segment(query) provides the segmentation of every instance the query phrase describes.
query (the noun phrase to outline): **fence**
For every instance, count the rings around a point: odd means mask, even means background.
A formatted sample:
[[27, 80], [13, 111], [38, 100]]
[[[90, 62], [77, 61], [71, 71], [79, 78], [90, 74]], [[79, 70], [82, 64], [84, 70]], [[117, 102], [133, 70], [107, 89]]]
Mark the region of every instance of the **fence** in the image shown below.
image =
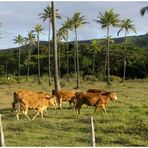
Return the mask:
[[0, 115], [0, 145], [1, 147], [5, 147], [4, 135], [3, 130], [1, 118], [1, 113]]
[[95, 142], [95, 133], [94, 129], [93, 116], [91, 116], [89, 120], [90, 122], [90, 138], [91, 146], [96, 147]]

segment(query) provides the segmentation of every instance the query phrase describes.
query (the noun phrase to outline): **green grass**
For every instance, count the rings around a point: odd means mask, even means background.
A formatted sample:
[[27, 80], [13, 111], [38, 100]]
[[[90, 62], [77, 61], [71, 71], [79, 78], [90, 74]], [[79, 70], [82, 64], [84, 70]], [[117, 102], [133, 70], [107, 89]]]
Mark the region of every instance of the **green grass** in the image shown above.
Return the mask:
[[[94, 111], [94, 107], [88, 107], [84, 105], [81, 110], [81, 115], [76, 115], [73, 108], [70, 109], [68, 103], [64, 103], [62, 110], [51, 108], [48, 109], [48, 113], [45, 113], [45, 118], [43, 119], [39, 116], [36, 120], [32, 121], [28, 121], [22, 114], [20, 117], [20, 121], [16, 121], [15, 114], [11, 112], [11, 104], [13, 96], [13, 91], [20, 89], [29, 89], [39, 91], [45, 90], [51, 92], [53, 85], [48, 87], [46, 79], [45, 81], [44, 79], [42, 85], [37, 85], [39, 84], [31, 82], [26, 83], [26, 82], [10, 84], [6, 84], [0, 85], [0, 112], [3, 116], [2, 118], [5, 140], [6, 146], [57, 146], [55, 147], [62, 146], [80, 147], [91, 146], [89, 140], [90, 133], [89, 132], [89, 118]], [[94, 121], [96, 142], [96, 146], [148, 146], [148, 97], [148, 80], [131, 80], [123, 83], [117, 82], [112, 82], [112, 86], [108, 86], [103, 82], [86, 82], [82, 81], [81, 86], [81, 91], [85, 91], [89, 88], [101, 88], [107, 90], [115, 90], [117, 93], [119, 102], [113, 101], [108, 103], [107, 108], [108, 116], [105, 115], [101, 109], [97, 111], [94, 117]], [[75, 81], [71, 79], [68, 83], [66, 80], [62, 80], [62, 84], [64, 88], [73, 89], [75, 86]], [[35, 113], [34, 111], [30, 111], [29, 114], [32, 117]]]

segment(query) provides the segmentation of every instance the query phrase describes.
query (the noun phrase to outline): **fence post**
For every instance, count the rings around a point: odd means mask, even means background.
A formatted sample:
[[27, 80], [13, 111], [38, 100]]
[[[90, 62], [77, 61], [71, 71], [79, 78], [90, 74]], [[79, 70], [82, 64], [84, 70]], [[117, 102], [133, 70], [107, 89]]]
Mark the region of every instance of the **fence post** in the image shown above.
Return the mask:
[[1, 113], [0, 115], [0, 145], [1, 147], [5, 147], [4, 135], [3, 130], [1, 118]]
[[94, 129], [93, 116], [91, 116], [90, 119], [90, 138], [91, 146], [96, 147], [95, 142], [95, 133]]

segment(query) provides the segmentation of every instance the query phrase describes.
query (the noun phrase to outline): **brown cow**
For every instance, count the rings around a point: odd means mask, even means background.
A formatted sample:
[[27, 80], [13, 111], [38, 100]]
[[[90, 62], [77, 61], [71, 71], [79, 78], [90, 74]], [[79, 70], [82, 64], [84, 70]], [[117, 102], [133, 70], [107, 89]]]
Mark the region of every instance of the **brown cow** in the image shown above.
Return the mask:
[[87, 92], [94, 93], [101, 93], [99, 94], [104, 93], [106, 92], [106, 91], [98, 89], [88, 89]]
[[75, 94], [74, 98], [73, 98], [76, 105], [75, 106], [75, 110], [77, 114], [80, 114], [80, 110], [83, 104], [85, 104], [89, 106], [94, 106], [96, 107], [95, 110], [94, 114], [99, 106], [104, 110], [105, 114], [106, 112], [105, 105], [106, 107], [106, 105], [109, 101], [110, 100], [116, 100], [117, 98], [116, 93], [113, 91], [109, 91], [111, 92], [100, 93], [102, 94], [98, 93], [91, 93], [87, 92], [87, 93], [82, 92], [78, 93]]
[[52, 90], [52, 95], [55, 95], [57, 97], [57, 101], [59, 105], [60, 109], [62, 109], [62, 102], [68, 101], [70, 104], [73, 103], [72, 97], [73, 98], [75, 94], [75, 91], [62, 89], [56, 92], [54, 91], [56, 90]]
[[50, 105], [52, 106], [56, 106], [56, 97], [44, 92], [45, 93], [41, 92], [34, 92], [26, 90], [22, 90], [14, 92], [14, 101], [17, 105], [16, 114], [17, 120], [19, 120], [19, 114], [21, 110], [22, 110], [22, 111], [29, 121], [30, 119], [28, 115], [28, 109], [33, 109], [37, 110], [37, 112], [35, 116], [34, 116], [32, 120], [34, 120], [39, 114], [40, 113], [43, 119], [43, 113], [46, 108]]

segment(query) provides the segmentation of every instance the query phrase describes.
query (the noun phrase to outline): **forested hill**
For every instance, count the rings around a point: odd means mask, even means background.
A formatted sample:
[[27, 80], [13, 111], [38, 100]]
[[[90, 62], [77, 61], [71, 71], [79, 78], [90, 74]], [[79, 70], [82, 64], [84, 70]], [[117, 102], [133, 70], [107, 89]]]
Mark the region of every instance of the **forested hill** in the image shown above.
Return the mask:
[[[79, 60], [80, 66], [81, 76], [85, 77], [87, 75], [92, 75], [92, 66], [94, 67], [95, 71], [94, 70], [95, 76], [99, 79], [103, 79], [104, 70], [105, 64], [106, 54], [107, 45], [105, 39], [99, 39], [98, 43], [94, 48], [92, 40], [79, 41]], [[148, 64], [148, 36], [144, 35], [134, 36], [128, 37], [127, 42], [127, 47], [126, 51], [127, 59], [127, 69], [126, 78], [147, 78], [148, 74], [148, 68], [147, 70]], [[60, 73], [62, 77], [66, 74], [68, 65], [70, 67], [69, 70], [70, 74], [75, 73], [75, 65], [74, 63], [76, 58], [75, 53], [74, 42], [70, 42], [67, 47], [67, 43], [58, 42], [58, 57]], [[19, 52], [18, 48], [9, 48], [11, 49], [0, 50], [0, 76], [9, 75], [13, 75], [18, 76], [18, 66]], [[124, 47], [124, 37], [120, 38], [113, 38], [114, 42], [111, 43], [110, 50], [110, 55], [111, 75], [118, 76], [122, 77], [123, 71], [123, 65]], [[27, 68], [28, 64], [28, 51], [31, 51], [30, 56], [30, 75], [37, 74], [37, 65], [38, 57], [37, 46], [31, 47], [28, 45], [21, 47], [20, 54], [21, 59], [20, 62], [21, 75], [26, 75]], [[48, 41], [40, 41], [40, 54], [39, 59], [40, 57], [41, 74], [48, 74]], [[51, 51], [50, 55], [51, 63], [51, 73], [54, 74], [53, 59], [53, 50], [49, 50]], [[68, 56], [69, 62], [67, 62], [67, 54]], [[97, 51], [93, 51], [97, 49]], [[68, 46], [68, 51], [67, 49]]]
[[[127, 37], [128, 42], [127, 40], [127, 42], [130, 44], [132, 44], [140, 48], [146, 48], [148, 45], [148, 33], [147, 35], [145, 34], [146, 35], [132, 36]], [[114, 38], [112, 39], [116, 42], [114, 43], [120, 43], [124, 42], [124, 37], [119, 37], [121, 38]], [[79, 43], [88, 44], [90, 44], [92, 40], [81, 40], [83, 41], [79, 41]], [[46, 45], [49, 43], [46, 41], [41, 41], [41, 43], [39, 44], [44, 45], [42, 44]], [[1, 49], [1, 51], [4, 50], [15, 50], [18, 48], [12, 48], [8, 49]], [[98, 39], [96, 40], [100, 40], [99, 41], [104, 43], [104, 39]], [[21, 48], [25, 49], [28, 48], [28, 45], [24, 46]], [[73, 42], [74, 41], [70, 42], [73, 43]]]
[[[130, 44], [132, 44], [140, 48], [146, 48], [147, 45], [148, 47], [148, 34], [144, 34], [146, 35], [132, 36], [127, 37], [127, 42]], [[124, 42], [124, 37], [119, 37], [121, 38], [114, 38], [112, 39], [116, 42], [114, 43], [120, 43]], [[86, 40], [82, 41], [78, 41], [81, 43], [83, 43], [90, 44], [91, 40]], [[105, 40], [103, 39], [99, 39], [100, 42], [103, 42]]]

